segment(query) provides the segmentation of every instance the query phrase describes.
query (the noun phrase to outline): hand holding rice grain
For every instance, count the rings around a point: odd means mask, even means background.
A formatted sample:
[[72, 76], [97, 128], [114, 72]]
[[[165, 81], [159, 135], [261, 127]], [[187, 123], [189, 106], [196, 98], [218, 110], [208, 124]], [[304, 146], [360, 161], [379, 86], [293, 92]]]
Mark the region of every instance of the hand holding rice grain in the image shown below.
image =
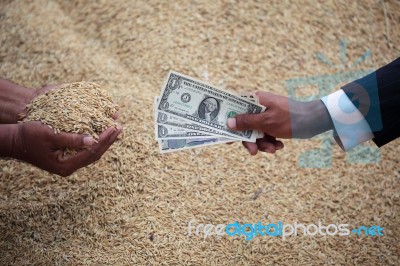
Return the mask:
[[32, 93], [31, 89], [25, 88], [4, 80], [0, 79], [0, 90], [8, 95], [2, 101], [7, 102], [1, 115], [3, 121], [11, 121], [14, 115], [25, 109], [24, 113], [20, 114], [18, 123], [3, 125], [0, 136], [0, 157], [7, 157], [16, 159], [29, 163], [42, 169], [61, 176], [68, 176], [80, 168], [84, 167], [100, 159], [103, 155], [117, 139], [123, 131], [122, 127], [115, 121], [119, 107], [106, 92], [102, 91], [97, 84], [81, 82], [56, 86], [50, 85], [37, 90]]
[[26, 113], [20, 115], [20, 119], [24, 123], [30, 121], [40, 121], [52, 129], [55, 134], [62, 132], [61, 131], [88, 135], [92, 136], [96, 144], [99, 138], [99, 134], [109, 127], [117, 128], [117, 123], [113, 120], [119, 108], [118, 105], [113, 102], [112, 98], [95, 83], [83, 82], [76, 82], [62, 85], [39, 96], [32, 100], [27, 106]]
[[13, 158], [33, 165], [54, 174], [62, 176], [67, 176], [79, 169], [89, 165], [100, 159], [105, 152], [111, 147], [123, 131], [122, 126], [115, 121], [119, 107], [106, 92], [102, 91], [97, 84], [82, 82], [59, 85], [49, 85], [39, 89], [33, 90], [0, 78], [0, 128], [0, 158]]

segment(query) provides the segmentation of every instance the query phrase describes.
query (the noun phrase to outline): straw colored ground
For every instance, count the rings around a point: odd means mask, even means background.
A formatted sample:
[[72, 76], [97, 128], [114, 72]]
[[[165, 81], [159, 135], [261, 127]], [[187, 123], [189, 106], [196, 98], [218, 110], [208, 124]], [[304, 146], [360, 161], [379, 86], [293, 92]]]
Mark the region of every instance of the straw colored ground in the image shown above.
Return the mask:
[[[400, 53], [400, 1], [385, 1], [266, 1], [7, 1], [0, 2], [0, 76], [32, 88], [48, 84], [78, 81], [94, 81], [109, 91], [122, 108], [120, 120], [125, 128], [125, 137], [113, 146], [100, 161], [65, 178], [49, 174], [23, 163], [6, 160], [0, 160], [0, 265], [36, 264], [41, 265], [154, 265], [202, 265], [397, 265], [400, 260], [400, 203], [399, 140], [381, 148], [382, 156], [380, 164], [346, 164], [346, 155], [335, 144], [332, 167], [321, 169], [299, 167], [298, 158], [302, 152], [318, 147], [320, 140], [298, 141], [285, 141], [286, 148], [275, 155], [260, 154], [251, 158], [239, 144], [217, 146], [165, 155], [160, 155], [153, 137], [152, 101], [169, 69], [176, 70], [233, 91], [263, 90], [286, 94], [285, 81], [292, 78], [376, 68], [398, 57]], [[293, 237], [286, 240], [270, 237], [257, 237], [251, 241], [229, 237], [204, 239], [187, 236], [187, 224], [193, 217], [197, 223], [264, 222], [345, 223], [355, 226], [380, 224], [384, 229], [384, 237]], [[340, 65], [339, 39], [347, 41], [347, 62], [342, 68], [329, 66], [316, 58], [315, 54], [320, 51], [336, 65]], [[352, 69], [352, 63], [369, 48], [373, 56]], [[315, 87], [307, 87], [301, 92], [306, 95], [316, 91]], [[260, 188], [262, 193], [255, 199], [254, 195]]]

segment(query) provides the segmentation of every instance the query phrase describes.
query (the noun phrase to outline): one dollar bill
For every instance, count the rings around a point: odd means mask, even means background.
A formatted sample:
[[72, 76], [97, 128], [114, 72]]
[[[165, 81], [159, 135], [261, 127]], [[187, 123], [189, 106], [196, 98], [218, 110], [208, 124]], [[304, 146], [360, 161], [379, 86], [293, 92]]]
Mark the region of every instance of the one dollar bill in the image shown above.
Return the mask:
[[159, 145], [159, 149], [160, 153], [164, 153], [177, 151], [182, 150], [207, 146], [224, 143], [231, 142], [232, 140], [225, 138], [215, 138], [209, 139], [199, 138], [197, 139], [182, 139], [160, 140], [158, 141]]
[[[185, 120], [179, 117], [159, 111], [154, 110], [155, 122], [155, 136], [157, 140], [159, 139], [184, 138], [200, 138], [198, 137], [206, 138], [210, 137], [214, 138], [219, 137], [232, 137], [228, 135], [218, 131], [208, 128], [202, 126]], [[154, 97], [154, 105], [157, 109], [158, 97]], [[186, 137], [184, 132], [186, 132]], [[176, 135], [179, 134], [179, 136]]]
[[221, 132], [234, 138], [250, 142], [254, 142], [258, 136], [258, 132], [254, 130], [238, 131], [233, 131], [227, 128], [226, 122], [228, 118], [233, 117], [237, 115], [246, 113], [255, 114], [263, 112], [266, 108], [250, 100], [244, 99], [239, 96], [217, 88], [213, 86], [176, 72], [170, 72], [162, 88], [159, 102], [156, 110], [179, 117], [186, 121], [190, 121], [202, 126]]

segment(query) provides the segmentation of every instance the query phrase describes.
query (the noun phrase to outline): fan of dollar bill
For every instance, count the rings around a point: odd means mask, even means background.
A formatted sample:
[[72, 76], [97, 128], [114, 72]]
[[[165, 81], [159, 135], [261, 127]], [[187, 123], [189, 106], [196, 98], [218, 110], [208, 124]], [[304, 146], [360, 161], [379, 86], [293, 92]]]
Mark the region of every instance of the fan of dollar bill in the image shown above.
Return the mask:
[[192, 148], [202, 147], [216, 144], [239, 141], [255, 142], [257, 138], [264, 136], [261, 132], [255, 130], [239, 131], [234, 131], [229, 129], [226, 124], [228, 118], [233, 117], [239, 114], [250, 113], [260, 113], [264, 111], [265, 107], [259, 104], [257, 96], [252, 93], [234, 94], [218, 88], [214, 86], [176, 72], [170, 71], [161, 89], [160, 96], [154, 98], [154, 107], [155, 137], [159, 144], [159, 149], [161, 153], [177, 151]]

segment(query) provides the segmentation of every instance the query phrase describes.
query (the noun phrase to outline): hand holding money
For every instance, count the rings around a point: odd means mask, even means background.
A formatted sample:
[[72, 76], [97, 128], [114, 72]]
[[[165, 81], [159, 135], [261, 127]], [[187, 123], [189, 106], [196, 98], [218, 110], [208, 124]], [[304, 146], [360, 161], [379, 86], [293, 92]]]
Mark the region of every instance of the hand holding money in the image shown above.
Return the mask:
[[265, 110], [264, 106], [258, 104], [258, 98], [255, 94], [249, 93], [239, 95], [222, 90], [203, 82], [176, 72], [170, 72], [162, 87], [160, 96], [155, 98], [154, 103], [155, 127], [155, 136], [159, 143], [160, 152], [168, 152], [223, 143], [238, 141], [244, 141], [247, 143], [255, 143], [256, 141], [262, 146], [264, 151], [273, 152], [280, 147], [284, 147], [282, 143], [269, 136], [264, 137], [264, 134], [257, 130], [233, 130], [227, 127], [227, 120], [240, 114], [250, 114], [259, 115]]
[[[280, 138], [290, 138], [307, 139], [324, 132], [333, 129], [333, 125], [329, 114], [325, 106], [321, 100], [317, 100], [306, 102], [297, 101], [286, 97], [265, 92], [257, 92], [256, 95], [259, 99], [260, 103], [267, 108], [266, 111], [260, 114], [243, 114], [239, 115], [234, 118], [229, 118], [227, 122], [229, 128], [233, 130], [258, 130], [265, 133], [266, 136], [270, 135]], [[251, 154], [256, 154], [258, 150], [263, 151], [266, 149], [273, 149], [272, 145], [262, 143], [259, 138], [256, 143], [245, 142], [244, 146], [248, 149]], [[283, 145], [279, 140], [277, 148], [283, 147]], [[271, 143], [272, 139], [268, 141]]]

